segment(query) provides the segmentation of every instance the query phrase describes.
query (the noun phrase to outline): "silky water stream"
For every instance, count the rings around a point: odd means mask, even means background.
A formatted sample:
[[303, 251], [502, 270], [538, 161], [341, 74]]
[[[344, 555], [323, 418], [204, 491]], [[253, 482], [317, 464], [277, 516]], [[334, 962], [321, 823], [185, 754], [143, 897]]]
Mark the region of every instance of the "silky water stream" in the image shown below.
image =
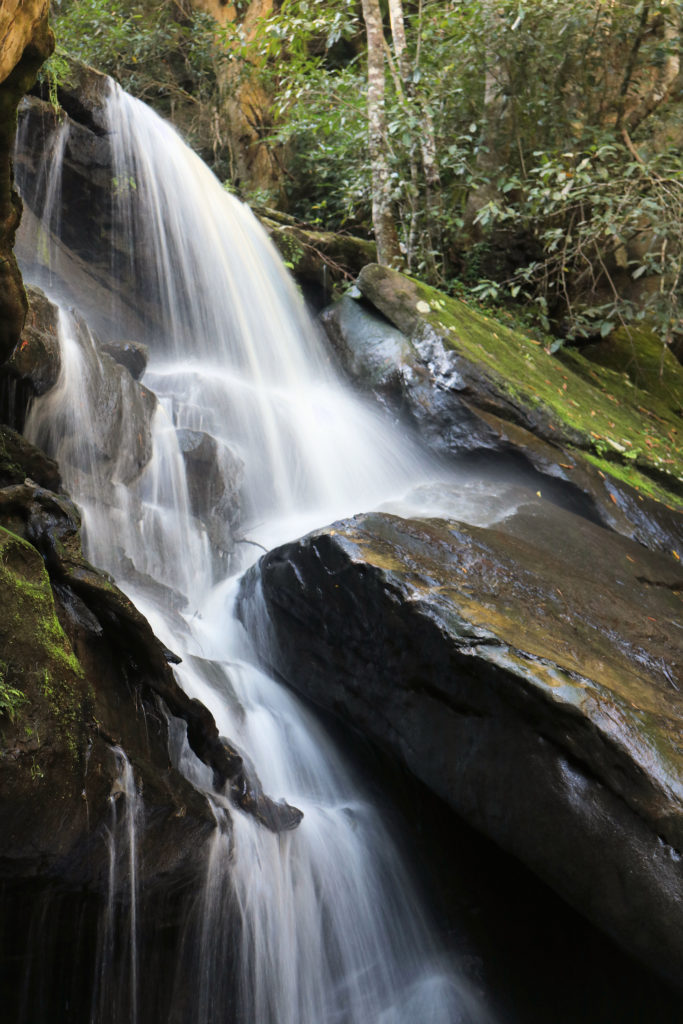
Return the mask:
[[[231, 613], [239, 572], [265, 548], [400, 495], [435, 472], [424, 454], [340, 386], [297, 292], [264, 233], [248, 210], [231, 197], [173, 131], [146, 107], [112, 86], [108, 110], [116, 198], [113, 273], [138, 285], [128, 302], [146, 316], [150, 362], [143, 381], [158, 399], [144, 444], [138, 421], [140, 389], [124, 371], [107, 372], [95, 340], [77, 314], [61, 311], [62, 372], [56, 386], [32, 406], [25, 432], [58, 458], [66, 486], [82, 509], [87, 556], [112, 574], [147, 616], [159, 637], [183, 659], [175, 671], [183, 689], [209, 706], [219, 727], [252, 762], [266, 792], [303, 810], [303, 822], [292, 832], [273, 834], [212, 789], [209, 775], [178, 735], [176, 758], [192, 781], [210, 792], [217, 826], [196, 903], [179, 955], [192, 947], [194, 993], [177, 993], [181, 1024], [238, 1021], [242, 1024], [450, 1024], [490, 1019], [457, 974], [457, 966], [434, 944], [395, 845], [315, 719], [295, 698], [257, 667], [246, 635]], [[226, 540], [223, 554], [192, 512], [180, 437], [208, 438], [242, 503], [240, 535]], [[52, 166], [42, 174], [45, 239], [56, 224], [64, 127], [55, 134]], [[135, 901], [133, 812], [126, 837], [131, 901]], [[150, 578], [177, 596], [170, 609], [145, 582]], [[106, 983], [97, 986], [92, 1021], [103, 1020]], [[140, 474], [130, 454], [142, 445], [150, 459]], [[133, 913], [128, 947], [135, 960], [137, 922]], [[136, 966], [131, 964], [133, 1000], [127, 1019], [135, 1021]], [[132, 801], [129, 772], [124, 795]]]

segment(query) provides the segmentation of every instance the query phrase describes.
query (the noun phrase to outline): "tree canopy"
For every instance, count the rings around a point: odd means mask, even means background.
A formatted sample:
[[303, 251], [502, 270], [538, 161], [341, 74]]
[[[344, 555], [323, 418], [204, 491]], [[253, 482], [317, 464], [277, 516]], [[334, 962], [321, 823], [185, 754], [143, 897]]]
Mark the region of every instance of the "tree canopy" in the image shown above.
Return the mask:
[[561, 340], [608, 335], [615, 327], [643, 321], [653, 326], [664, 344], [677, 345], [683, 336], [680, 301], [683, 239], [681, 0], [495, 0], [343, 0], [234, 3], [219, 23], [187, 0], [54, 0], [58, 46], [116, 75], [133, 91], [176, 118], [222, 177], [248, 198], [268, 202], [307, 222], [366, 235], [391, 229], [398, 244], [386, 261], [401, 261], [408, 271], [453, 293], [468, 290], [482, 301], [515, 303]]

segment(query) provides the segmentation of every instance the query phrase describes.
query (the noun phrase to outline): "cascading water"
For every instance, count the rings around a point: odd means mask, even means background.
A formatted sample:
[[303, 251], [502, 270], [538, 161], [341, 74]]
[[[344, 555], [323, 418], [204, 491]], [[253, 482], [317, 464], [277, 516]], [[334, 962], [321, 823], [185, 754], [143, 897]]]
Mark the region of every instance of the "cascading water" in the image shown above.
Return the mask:
[[[182, 686], [209, 706], [222, 733], [232, 738], [255, 767], [266, 791], [304, 810], [303, 822], [294, 832], [272, 834], [218, 793], [211, 795], [217, 826], [205, 873], [205, 886], [189, 919], [179, 955], [193, 956], [197, 964], [190, 1012], [178, 1008], [177, 1022], [236, 1021], [245, 1024], [447, 1024], [486, 1017], [435, 948], [391, 839], [317, 724], [296, 699], [256, 667], [246, 636], [231, 614], [236, 582], [217, 573], [206, 528], [194, 518], [179, 439], [184, 430], [203, 435], [244, 464], [242, 528], [251, 541], [267, 547], [343, 515], [374, 507], [430, 474], [431, 468], [407, 440], [339, 386], [292, 282], [251, 213], [224, 191], [205, 166], [155, 114], [114, 87], [108, 107], [117, 209], [114, 218], [124, 236], [113, 250], [128, 253], [129, 266], [114, 263], [115, 272], [140, 284], [140, 308], [147, 317], [151, 358], [144, 383], [159, 399], [141, 431], [136, 409], [149, 393], [98, 353], [94, 341], [71, 314], [62, 313], [62, 372], [57, 386], [31, 409], [26, 432], [57, 455], [67, 487], [82, 507], [89, 558], [113, 573], [146, 615], [163, 641], [183, 658], [176, 671]], [[212, 788], [206, 769], [180, 744], [180, 758], [189, 777], [208, 791]], [[173, 612], [144, 583], [150, 577], [181, 595]], [[252, 546], [237, 544], [242, 556], [231, 560], [243, 567], [255, 551]]]
[[[137, 833], [140, 801], [131, 764], [121, 748], [113, 747], [118, 771], [110, 798], [111, 811], [109, 827], [106, 834], [108, 869], [106, 906], [101, 916], [91, 1021], [106, 1020], [108, 1009], [107, 1003], [111, 996], [108, 981], [114, 963], [120, 964], [119, 981], [126, 974], [126, 986], [119, 985], [119, 995], [124, 1001], [121, 1014], [132, 1024], [138, 1024], [137, 1002], [138, 978], [137, 918], [138, 900], [137, 867]], [[122, 915], [121, 906], [126, 907]]]

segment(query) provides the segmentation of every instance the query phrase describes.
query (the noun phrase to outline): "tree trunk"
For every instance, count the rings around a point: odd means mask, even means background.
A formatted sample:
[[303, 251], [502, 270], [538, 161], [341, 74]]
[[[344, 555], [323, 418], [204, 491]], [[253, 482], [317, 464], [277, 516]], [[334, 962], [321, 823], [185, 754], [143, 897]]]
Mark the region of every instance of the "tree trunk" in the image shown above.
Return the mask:
[[407, 50], [402, 0], [389, 0], [389, 9], [391, 29], [395, 53], [400, 75], [404, 83], [408, 81], [411, 71], [409, 56]]
[[379, 0], [362, 0], [362, 6], [367, 38], [368, 62], [368, 93], [367, 98], [369, 151], [372, 175], [372, 207], [373, 225], [378, 253], [378, 263], [396, 267], [402, 262], [391, 198], [391, 181], [386, 155], [387, 137], [385, 113], [384, 38]]
[[625, 125], [629, 133], [634, 132], [643, 121], [668, 99], [678, 79], [681, 68], [680, 54], [681, 32], [681, 18], [680, 7], [674, 3], [671, 10], [664, 10], [662, 18], [661, 38], [664, 58], [656, 69], [651, 86], [627, 114]]

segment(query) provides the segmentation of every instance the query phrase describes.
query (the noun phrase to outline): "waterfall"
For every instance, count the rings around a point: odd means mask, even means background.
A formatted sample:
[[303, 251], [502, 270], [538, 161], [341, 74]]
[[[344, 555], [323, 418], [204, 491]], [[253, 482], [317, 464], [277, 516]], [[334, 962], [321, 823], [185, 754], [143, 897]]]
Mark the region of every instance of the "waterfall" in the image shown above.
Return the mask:
[[137, 917], [138, 904], [137, 863], [137, 832], [141, 805], [131, 764], [121, 747], [113, 747], [113, 753], [118, 767], [110, 799], [110, 822], [106, 834], [108, 870], [106, 904], [100, 920], [91, 1024], [107, 1019], [112, 1002], [121, 1004], [120, 1016], [132, 1024], [138, 1024], [137, 1002], [138, 986], [138, 940]]
[[[172, 129], [142, 104], [112, 87], [108, 107], [115, 199], [112, 268], [118, 280], [130, 282], [126, 302], [139, 311], [151, 357], [141, 386], [98, 350], [95, 338], [76, 313], [61, 310], [62, 370], [56, 387], [32, 406], [25, 432], [58, 457], [65, 484], [82, 509], [88, 556], [113, 575], [150, 620], [160, 639], [183, 658], [175, 671], [182, 688], [208, 705], [219, 727], [254, 765], [266, 792], [304, 810], [302, 825], [293, 832], [275, 835], [212, 789], [209, 774], [179, 737], [176, 756], [189, 778], [210, 794], [217, 826], [204, 868], [204, 880], [177, 954], [195, 963], [192, 998], [179, 999], [178, 1024], [238, 1021], [242, 1024], [449, 1024], [486, 1019], [449, 957], [435, 945], [399, 853], [375, 810], [311, 713], [257, 666], [247, 635], [232, 614], [237, 572], [259, 552], [311, 528], [396, 498], [436, 471], [410, 440], [340, 385], [299, 295], [255, 217], [227, 193]], [[223, 557], [216, 556], [212, 519], [197, 512], [181, 443], [212, 444], [222, 488], [230, 489], [229, 467], [239, 466], [242, 524], [225, 541]], [[59, 160], [41, 186], [49, 200], [48, 229], [56, 224]], [[129, 833], [130, 885], [134, 888], [134, 833]], [[130, 776], [122, 786], [130, 809], [135, 786]], [[108, 319], [116, 321], [116, 299]]]

